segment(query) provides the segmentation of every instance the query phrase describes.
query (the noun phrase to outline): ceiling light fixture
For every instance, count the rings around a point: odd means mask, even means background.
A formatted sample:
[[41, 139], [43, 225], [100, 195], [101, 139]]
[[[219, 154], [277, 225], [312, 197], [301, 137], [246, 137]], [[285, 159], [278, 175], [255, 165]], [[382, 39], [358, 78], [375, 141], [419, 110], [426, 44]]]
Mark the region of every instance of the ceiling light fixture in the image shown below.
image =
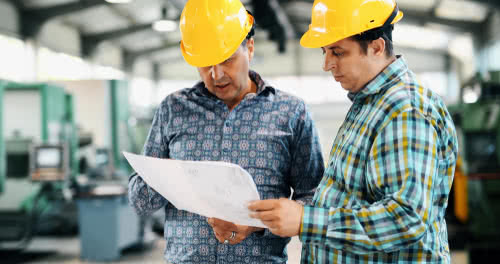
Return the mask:
[[177, 28], [177, 22], [172, 20], [167, 19], [167, 4], [166, 2], [162, 8], [161, 19], [158, 20], [154, 22], [152, 26], [155, 31], [164, 32], [171, 32], [176, 30]]
[[123, 4], [132, 2], [134, 0], [105, 0], [106, 2], [114, 4]]

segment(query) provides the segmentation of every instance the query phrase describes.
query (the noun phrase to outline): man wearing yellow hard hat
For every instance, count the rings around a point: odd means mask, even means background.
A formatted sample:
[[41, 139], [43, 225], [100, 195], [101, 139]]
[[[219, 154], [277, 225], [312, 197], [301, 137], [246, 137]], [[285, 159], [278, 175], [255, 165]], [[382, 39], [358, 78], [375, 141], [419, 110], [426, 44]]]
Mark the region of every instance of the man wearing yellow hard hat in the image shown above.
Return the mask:
[[[202, 81], [190, 88], [184, 89], [167, 96], [162, 102], [154, 117], [152, 126], [144, 148], [145, 155], [161, 158], [198, 161], [202, 160], [223, 161], [238, 164], [249, 172], [253, 178], [261, 199], [289, 197], [293, 188], [293, 199], [303, 204], [311, 204], [313, 194], [325, 170], [317, 133], [310, 114], [302, 100], [272, 87], [248, 67], [254, 53], [254, 20], [239, 0], [188, 0], [181, 15], [180, 26], [182, 38], [180, 48], [185, 61], [198, 69]], [[133, 174], [129, 181], [129, 200], [139, 214], [149, 214], [160, 209], [166, 210], [164, 235], [166, 240], [165, 259], [170, 263], [287, 263], [286, 246], [290, 239], [277, 236], [265, 229], [240, 225], [179, 210], [146, 184], [139, 175]]]
[[260, 218], [272, 233], [282, 236], [293, 236], [298, 235], [303, 244], [301, 263], [451, 263], [444, 216], [454, 172], [457, 155], [457, 143], [456, 134], [452, 120], [442, 100], [433, 92], [419, 82], [402, 57], [394, 55], [392, 45], [393, 24], [399, 21], [403, 16], [394, 0], [315, 0], [312, 10], [312, 20], [308, 30], [301, 39], [301, 45], [310, 48], [321, 48], [324, 55], [323, 69], [330, 72], [348, 93], [352, 105], [334, 141], [323, 179], [315, 193], [314, 206], [304, 206], [284, 199], [276, 200], [258, 201], [250, 205], [253, 217]]

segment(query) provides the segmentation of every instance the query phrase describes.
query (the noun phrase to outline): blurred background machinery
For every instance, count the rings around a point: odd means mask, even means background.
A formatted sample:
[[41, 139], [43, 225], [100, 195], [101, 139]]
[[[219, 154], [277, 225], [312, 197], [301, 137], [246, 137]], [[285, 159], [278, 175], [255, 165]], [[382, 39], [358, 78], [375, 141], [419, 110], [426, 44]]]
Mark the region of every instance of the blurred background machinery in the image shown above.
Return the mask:
[[[70, 232], [76, 228], [74, 205], [68, 203], [70, 195], [67, 191], [71, 182], [76, 176], [76, 158], [77, 136], [74, 127], [72, 97], [60, 87], [46, 84], [35, 84], [31, 85], [12, 83], [5, 83], [2, 87], [2, 110], [3, 114], [2, 124], [5, 128], [1, 139], [5, 149], [2, 162], [6, 166], [0, 178], [2, 192], [0, 196], [0, 247], [23, 248], [34, 233], [63, 232]], [[49, 163], [52, 167], [62, 169], [57, 176], [43, 178], [35, 174], [38, 165], [44, 166], [43, 162]], [[52, 152], [39, 152], [40, 144], [58, 147]], [[40, 164], [36, 164], [36, 159], [40, 160]]]
[[[112, 260], [118, 258], [122, 248], [144, 243], [146, 219], [139, 218], [129, 206], [126, 196], [126, 185], [130, 170], [121, 152], [125, 150], [139, 152], [134, 146], [133, 131], [129, 123], [127, 82], [113, 80], [112, 81], [72, 82], [61, 85], [43, 84], [23, 84], [3, 82], [0, 88], [0, 106], [3, 114], [0, 120], [6, 134], [0, 134], [2, 142], [0, 176], [0, 249], [23, 250], [34, 236], [45, 235], [73, 235], [82, 230], [82, 258], [97, 260]], [[75, 121], [76, 117], [80, 118], [78, 122], [79, 130]], [[83, 85], [88, 89], [77, 89]], [[99, 94], [93, 94], [88, 91], [94, 91]]]
[[[474, 77], [463, 85], [460, 94], [463, 99], [459, 104], [450, 106], [449, 110], [453, 117], [459, 136], [461, 159], [457, 166], [450, 202], [448, 209], [449, 214], [450, 234], [451, 245], [465, 247], [469, 250], [470, 263], [478, 263], [491, 260], [492, 256], [499, 256], [500, 244], [500, 230], [497, 225], [500, 218], [500, 72], [490, 72], [488, 78], [484, 78], [479, 74]], [[464, 103], [469, 100], [474, 103]]]

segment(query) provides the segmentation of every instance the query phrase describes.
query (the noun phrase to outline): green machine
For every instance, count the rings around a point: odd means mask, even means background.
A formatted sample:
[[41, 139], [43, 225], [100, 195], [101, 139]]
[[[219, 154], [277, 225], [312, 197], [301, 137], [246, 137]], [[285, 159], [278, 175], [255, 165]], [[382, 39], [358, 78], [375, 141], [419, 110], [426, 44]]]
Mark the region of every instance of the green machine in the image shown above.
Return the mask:
[[6, 82], [1, 80], [0, 81], [0, 195], [2, 194], [4, 189], [5, 175], [5, 145], [3, 137], [3, 110], [2, 112], [3, 106], [3, 92], [4, 88], [3, 88], [6, 84]]
[[[64, 81], [58, 84], [22, 84], [0, 81], [0, 249], [24, 249], [35, 236], [48, 234], [52, 236], [74, 234], [81, 230], [82, 257], [91, 260], [110, 260], [118, 258], [122, 249], [132, 245], [143, 245], [146, 219], [138, 217], [128, 205], [126, 197], [127, 178], [131, 170], [121, 151], [139, 152], [133, 143], [135, 134], [131, 124], [129, 108], [127, 82], [119, 80]], [[126, 217], [103, 217], [103, 210], [112, 215], [121, 215]]]
[[130, 115], [130, 111], [128, 101], [128, 84], [124, 81], [116, 80], [112, 80], [108, 82], [111, 95], [111, 102], [110, 106], [111, 110], [112, 127], [111, 131], [112, 147], [113, 159], [114, 159], [116, 168], [127, 174], [131, 172], [132, 170], [122, 153], [123, 150], [136, 151], [138, 148], [133, 146], [134, 138], [134, 134], [129, 121]]
[[[454, 185], [453, 197], [450, 201], [449, 209], [455, 209], [454, 215], [460, 217], [460, 226], [454, 230], [465, 230], [456, 239], [462, 242], [469, 251], [470, 263], [490, 262], [485, 257], [493, 255], [498, 256], [500, 248], [500, 229], [498, 224], [500, 217], [500, 72], [491, 72], [489, 81], [482, 79], [479, 75], [473, 78], [463, 86], [460, 92], [461, 103], [448, 108], [452, 115], [459, 135], [460, 149], [459, 155], [462, 160], [457, 166]], [[459, 204], [461, 200], [465, 201], [463, 205]]]
[[0, 87], [0, 138], [1, 142], [0, 157], [0, 249], [21, 249], [25, 247], [33, 234], [41, 230], [56, 229], [63, 227], [76, 228], [76, 215], [70, 215], [65, 213], [77, 210], [67, 210], [71, 206], [68, 195], [65, 191], [70, 183], [75, 180], [77, 163], [75, 152], [77, 147], [77, 137], [74, 124], [72, 98], [62, 87], [46, 84], [20, 84], [8, 82], [3, 82]]

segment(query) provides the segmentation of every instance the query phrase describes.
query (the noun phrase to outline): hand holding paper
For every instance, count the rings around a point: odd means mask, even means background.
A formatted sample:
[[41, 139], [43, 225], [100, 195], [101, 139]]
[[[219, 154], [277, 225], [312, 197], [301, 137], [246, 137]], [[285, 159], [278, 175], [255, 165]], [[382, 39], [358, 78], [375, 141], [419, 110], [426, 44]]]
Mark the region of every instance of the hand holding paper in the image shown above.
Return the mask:
[[184, 161], [165, 159], [161, 159], [122, 152], [129, 163], [148, 185], [163, 196], [178, 209], [185, 210], [208, 217], [216, 217], [240, 225], [266, 227], [260, 220], [250, 218], [247, 204], [252, 201], [260, 199], [255, 183], [250, 175], [238, 165], [223, 162], [207, 161]]

